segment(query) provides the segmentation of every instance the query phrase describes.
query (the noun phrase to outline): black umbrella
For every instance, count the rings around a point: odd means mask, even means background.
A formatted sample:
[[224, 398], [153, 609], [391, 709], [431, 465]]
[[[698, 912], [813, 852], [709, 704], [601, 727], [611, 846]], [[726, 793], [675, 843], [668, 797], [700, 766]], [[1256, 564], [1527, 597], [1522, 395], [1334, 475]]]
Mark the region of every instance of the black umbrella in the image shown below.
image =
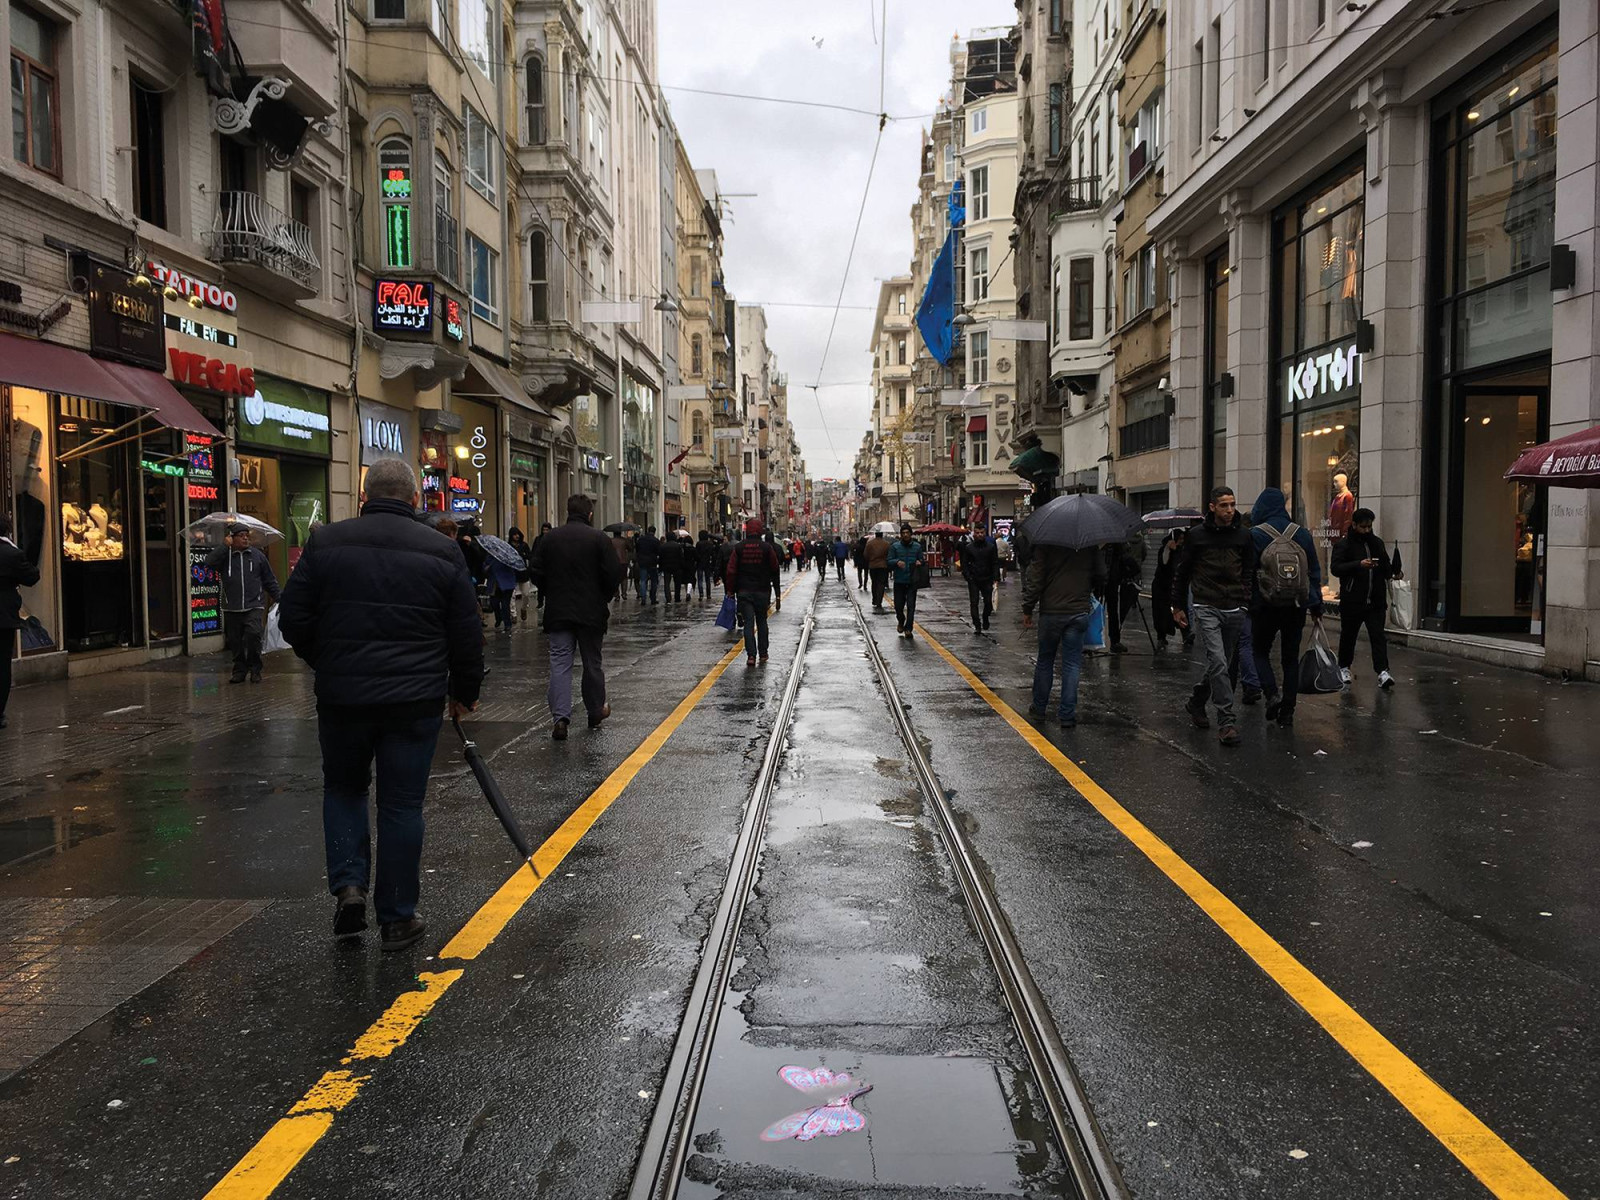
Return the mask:
[[1034, 546], [1060, 546], [1076, 550], [1099, 545], [1124, 542], [1144, 527], [1140, 516], [1121, 503], [1099, 494], [1070, 494], [1051, 501], [1039, 509], [1025, 524], [1026, 539]]
[[499, 786], [473, 741], [468, 738], [458, 718], [453, 718], [452, 723], [463, 744], [464, 755], [481, 789], [518, 852], [525, 859], [531, 859], [533, 853]]
[[638, 531], [641, 527], [634, 523], [626, 521], [612, 523], [604, 527], [604, 532], [611, 533], [626, 533]]

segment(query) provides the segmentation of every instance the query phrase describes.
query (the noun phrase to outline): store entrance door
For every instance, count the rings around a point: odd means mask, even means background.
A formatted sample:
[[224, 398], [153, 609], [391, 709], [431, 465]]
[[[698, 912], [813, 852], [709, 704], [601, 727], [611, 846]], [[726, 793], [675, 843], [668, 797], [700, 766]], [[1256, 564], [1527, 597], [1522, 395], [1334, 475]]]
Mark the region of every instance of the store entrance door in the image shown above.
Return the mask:
[[1543, 573], [1547, 488], [1503, 480], [1504, 472], [1524, 449], [1546, 439], [1549, 420], [1549, 386], [1520, 386], [1507, 382], [1490, 380], [1457, 385], [1451, 429], [1459, 435], [1454, 440], [1448, 569], [1450, 628], [1466, 632], [1497, 632], [1542, 637]]

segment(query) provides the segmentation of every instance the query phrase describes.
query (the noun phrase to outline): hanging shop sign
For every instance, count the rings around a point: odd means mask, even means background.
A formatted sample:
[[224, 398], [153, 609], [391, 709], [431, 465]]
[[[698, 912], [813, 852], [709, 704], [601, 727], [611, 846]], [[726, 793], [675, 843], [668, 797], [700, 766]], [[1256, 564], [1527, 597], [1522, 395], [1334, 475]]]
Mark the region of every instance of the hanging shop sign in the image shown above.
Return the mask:
[[229, 329], [197, 319], [191, 315], [168, 311], [164, 315], [165, 326], [170, 337], [174, 335], [228, 349], [235, 349], [240, 345], [237, 333]]
[[[191, 636], [199, 637], [218, 633], [221, 628], [220, 604], [221, 582], [218, 573], [205, 564], [211, 550], [209, 546], [191, 543], [188, 550], [190, 578], [189, 595], [189, 616]], [[219, 485], [213, 439], [205, 435], [186, 433], [184, 437], [187, 486], [190, 499], [189, 514], [192, 520], [216, 511]]]
[[434, 320], [434, 291], [432, 282], [379, 279], [374, 286], [373, 328], [381, 333], [431, 334]]
[[376, 402], [362, 400], [359, 404], [359, 418], [361, 445], [361, 465], [367, 466], [386, 458], [398, 458], [410, 461], [409, 443], [412, 439], [409, 432], [413, 419], [411, 414], [403, 410]]
[[1288, 367], [1287, 390], [1291, 405], [1329, 402], [1343, 398], [1360, 386], [1363, 370], [1362, 357], [1356, 347], [1356, 341], [1352, 340], [1309, 355]]
[[330, 399], [327, 393], [263, 375], [256, 378], [258, 390], [238, 401], [239, 418], [238, 439], [241, 445], [284, 449], [303, 454], [327, 456], [331, 453]]
[[168, 374], [178, 383], [211, 390], [234, 396], [248, 396], [256, 391], [256, 377], [252, 367], [229, 360], [171, 346], [167, 352]]
[[147, 266], [148, 274], [164, 286], [172, 288], [184, 296], [198, 299], [204, 306], [230, 314], [237, 313], [239, 301], [235, 293], [216, 284], [195, 278], [154, 261], [148, 261]]
[[160, 295], [147, 287], [136, 287], [125, 269], [91, 262], [87, 266], [91, 353], [156, 370], [163, 369], [164, 331], [162, 305]]
[[583, 456], [584, 462], [584, 470], [591, 473], [600, 473], [602, 466], [602, 459], [600, 455], [594, 454], [586, 454]]
[[447, 297], [444, 302], [444, 327], [446, 335], [450, 340], [459, 343], [464, 341], [466, 333], [466, 324], [460, 301]]
[[71, 302], [64, 297], [51, 307], [36, 313], [21, 310], [23, 295], [21, 285], [14, 281], [0, 280], [0, 324], [40, 336], [71, 311]]

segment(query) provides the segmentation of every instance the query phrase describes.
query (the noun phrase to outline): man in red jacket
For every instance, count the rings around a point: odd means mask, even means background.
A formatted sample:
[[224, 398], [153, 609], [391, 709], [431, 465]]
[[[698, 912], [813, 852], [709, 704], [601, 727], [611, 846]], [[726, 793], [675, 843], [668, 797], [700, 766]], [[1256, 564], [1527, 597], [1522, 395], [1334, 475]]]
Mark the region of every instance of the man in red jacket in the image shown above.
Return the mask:
[[726, 592], [736, 595], [743, 619], [748, 667], [763, 665], [768, 662], [768, 614], [767, 595], [769, 588], [781, 610], [780, 564], [775, 548], [763, 538], [764, 526], [758, 517], [746, 521], [744, 538], [735, 546], [729, 558], [725, 576]]

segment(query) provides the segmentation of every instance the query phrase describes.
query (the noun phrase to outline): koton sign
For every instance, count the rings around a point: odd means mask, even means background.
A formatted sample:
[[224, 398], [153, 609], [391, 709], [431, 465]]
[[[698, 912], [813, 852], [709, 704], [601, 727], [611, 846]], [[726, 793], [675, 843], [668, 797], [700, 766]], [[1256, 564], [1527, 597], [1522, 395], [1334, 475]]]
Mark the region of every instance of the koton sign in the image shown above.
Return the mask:
[[197, 297], [208, 307], [232, 314], [238, 311], [238, 299], [236, 294], [217, 285], [191, 277], [157, 262], [151, 261], [147, 263], [148, 274], [165, 286], [173, 288], [184, 295]]
[[1288, 370], [1288, 390], [1291, 404], [1308, 403], [1337, 395], [1360, 384], [1362, 375], [1362, 357], [1352, 341], [1346, 344], [1334, 346], [1292, 364]]

